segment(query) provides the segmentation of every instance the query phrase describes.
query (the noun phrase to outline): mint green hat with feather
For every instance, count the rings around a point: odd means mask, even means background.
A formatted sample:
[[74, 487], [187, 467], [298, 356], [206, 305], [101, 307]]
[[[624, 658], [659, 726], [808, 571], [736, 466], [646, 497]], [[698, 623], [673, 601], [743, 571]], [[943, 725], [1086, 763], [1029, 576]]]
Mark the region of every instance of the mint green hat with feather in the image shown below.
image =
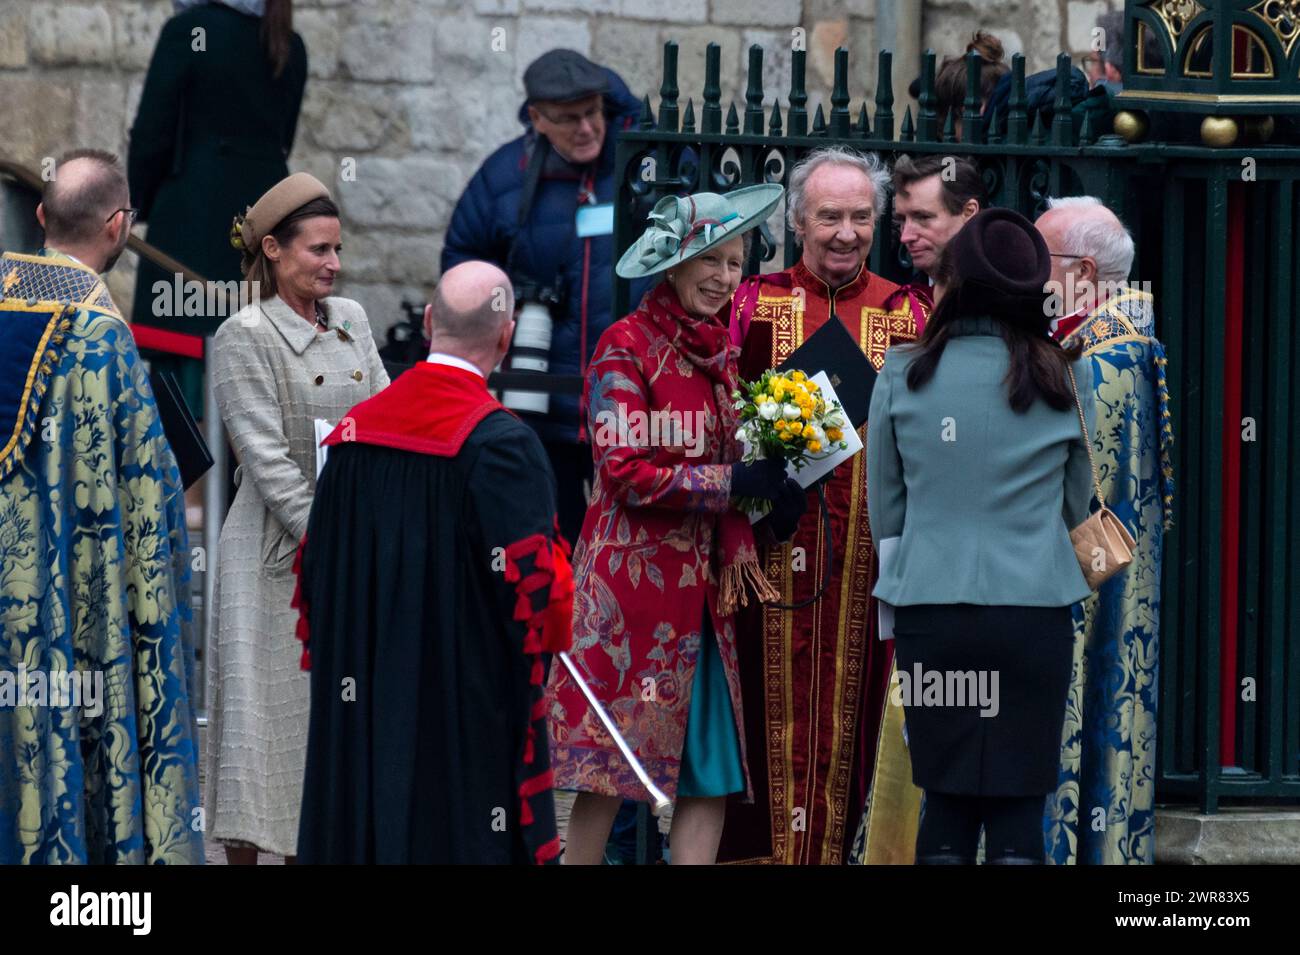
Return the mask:
[[619, 260], [615, 271], [620, 277], [632, 279], [653, 275], [686, 261], [763, 223], [782, 198], [784, 190], [780, 184], [761, 184], [741, 188], [724, 194], [704, 192], [682, 197], [670, 196], [660, 200], [649, 214], [650, 225]]

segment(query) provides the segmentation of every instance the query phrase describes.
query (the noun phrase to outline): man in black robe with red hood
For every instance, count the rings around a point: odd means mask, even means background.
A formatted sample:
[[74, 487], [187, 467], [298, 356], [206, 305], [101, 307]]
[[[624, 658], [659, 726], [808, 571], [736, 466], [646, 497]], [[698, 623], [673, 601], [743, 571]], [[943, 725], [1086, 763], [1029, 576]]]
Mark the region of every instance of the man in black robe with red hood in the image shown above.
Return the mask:
[[301, 863], [545, 863], [559, 855], [545, 723], [543, 655], [569, 648], [573, 589], [566, 544], [558, 532], [553, 474], [537, 434], [498, 403], [486, 389], [486, 376], [505, 354], [513, 333], [513, 299], [506, 275], [488, 263], [470, 261], [445, 272], [424, 320], [433, 345], [428, 359], [349, 413], [323, 443], [329, 448], [297, 565], [304, 666], [311, 669], [311, 717], [298, 848]]

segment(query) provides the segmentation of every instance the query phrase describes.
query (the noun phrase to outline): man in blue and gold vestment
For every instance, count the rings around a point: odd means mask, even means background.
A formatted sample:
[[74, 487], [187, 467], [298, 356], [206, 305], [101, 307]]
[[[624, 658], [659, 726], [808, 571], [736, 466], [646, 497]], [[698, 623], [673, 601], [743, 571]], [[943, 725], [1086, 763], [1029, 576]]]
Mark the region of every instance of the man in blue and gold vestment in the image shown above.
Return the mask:
[[1045, 828], [1047, 861], [1061, 864], [1154, 864], [1157, 677], [1161, 566], [1164, 533], [1171, 524], [1173, 481], [1170, 453], [1173, 438], [1161, 343], [1155, 338], [1152, 294], [1126, 285], [1134, 257], [1133, 241], [1118, 217], [1094, 197], [1054, 199], [1036, 224], [1053, 254], [1053, 281], [1059, 283], [1065, 304], [1052, 332], [1064, 345], [1079, 344], [1093, 363], [1097, 429], [1094, 450], [1106, 504], [1137, 539], [1133, 562], [1075, 609], [1075, 663], [1066, 712], [1059, 786], [1046, 805]]
[[101, 277], [122, 254], [132, 219], [126, 180], [116, 156], [82, 149], [61, 158], [37, 210], [47, 242], [38, 255], [0, 255], [0, 681], [0, 864], [203, 862], [197, 771], [197, 737], [191, 699], [194, 657], [188, 596], [190, 559], [180, 478], [136, 346]]

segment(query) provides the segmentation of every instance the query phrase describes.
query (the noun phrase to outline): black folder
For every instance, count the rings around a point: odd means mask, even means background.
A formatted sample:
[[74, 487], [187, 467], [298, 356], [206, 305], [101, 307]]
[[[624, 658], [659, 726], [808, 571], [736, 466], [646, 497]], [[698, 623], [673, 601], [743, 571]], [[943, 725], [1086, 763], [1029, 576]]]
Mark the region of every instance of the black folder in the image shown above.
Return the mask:
[[186, 490], [197, 481], [214, 463], [212, 456], [183, 397], [179, 386], [173, 374], [165, 371], [156, 371], [151, 374], [150, 379], [164, 432], [176, 458], [183, 486]]
[[872, 393], [877, 375], [874, 367], [842, 322], [832, 313], [830, 319], [800, 346], [777, 369], [781, 371], [800, 370], [811, 376], [821, 371], [826, 373], [847, 416], [856, 430], [867, 420]]

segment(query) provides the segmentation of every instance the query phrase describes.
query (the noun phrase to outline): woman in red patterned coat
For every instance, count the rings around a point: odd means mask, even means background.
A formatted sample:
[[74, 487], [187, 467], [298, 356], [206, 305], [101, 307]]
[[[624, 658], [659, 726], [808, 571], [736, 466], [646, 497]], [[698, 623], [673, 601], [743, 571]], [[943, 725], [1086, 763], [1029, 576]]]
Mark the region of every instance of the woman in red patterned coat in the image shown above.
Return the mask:
[[[599, 340], [584, 398], [597, 469], [592, 498], [575, 552], [574, 661], [655, 783], [676, 802], [671, 837], [673, 863], [712, 863], [716, 856], [727, 793], [750, 791], [743, 747], [733, 613], [753, 592], [761, 600], [775, 597], [758, 567], [753, 533], [789, 536], [805, 504], [803, 492], [787, 478], [781, 461], [741, 462], [732, 392], [737, 387], [736, 350], [729, 342], [727, 326], [730, 298], [740, 279], [746, 244], [741, 235], [764, 221], [783, 195], [780, 186], [762, 184], [721, 196], [707, 193], [661, 200], [650, 215], [652, 224], [619, 262], [618, 273], [627, 278], [666, 273], [633, 313], [611, 326]], [[563, 667], [551, 668], [549, 726], [556, 788], [578, 790], [567, 835], [566, 863], [598, 863], [621, 799], [645, 799], [643, 788]], [[756, 529], [731, 501], [742, 496], [766, 497], [777, 505]]]

